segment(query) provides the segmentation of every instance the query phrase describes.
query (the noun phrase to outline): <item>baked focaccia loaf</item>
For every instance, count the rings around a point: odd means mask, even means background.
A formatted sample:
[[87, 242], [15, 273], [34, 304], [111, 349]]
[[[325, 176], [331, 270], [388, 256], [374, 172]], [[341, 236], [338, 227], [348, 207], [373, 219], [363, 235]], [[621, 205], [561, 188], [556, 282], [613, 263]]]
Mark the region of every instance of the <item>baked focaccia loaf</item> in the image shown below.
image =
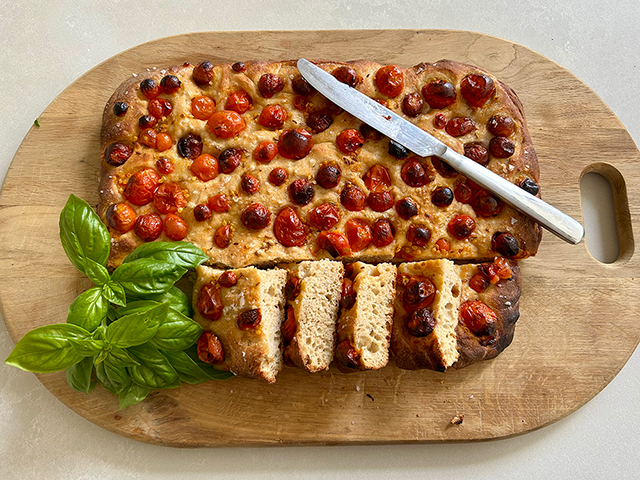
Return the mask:
[[361, 262], [356, 262], [347, 266], [348, 275], [343, 284], [342, 306], [337, 328], [336, 362], [340, 370], [347, 373], [359, 370], [374, 370], [384, 367], [389, 361], [389, 346], [394, 309], [396, 272], [396, 266], [388, 263], [372, 265]]
[[315, 372], [328, 369], [332, 360], [335, 342], [336, 322], [339, 308], [344, 267], [341, 262], [326, 260], [306, 261], [297, 264], [289, 264], [280, 266], [288, 271], [288, 280], [284, 290], [287, 301], [285, 312], [285, 322], [282, 327], [283, 347], [283, 356], [285, 363], [310, 372]]
[[[269, 63], [255, 62], [215, 65], [208, 62], [146, 72], [123, 83], [109, 100], [102, 121], [102, 175], [98, 212], [109, 228], [112, 239], [110, 266], [117, 266], [129, 252], [144, 241], [185, 239], [201, 247], [210, 256], [210, 264], [231, 267], [331, 258], [372, 262], [435, 259], [488, 260], [497, 254], [518, 259], [536, 254], [541, 234], [539, 226], [458, 174], [437, 158], [419, 158], [323, 98], [300, 75], [293, 61]], [[458, 151], [531, 192], [538, 193], [538, 165], [519, 100], [511, 89], [480, 68], [449, 61], [400, 68], [362, 60], [350, 63], [318, 62], [319, 66], [424, 129]]]
[[398, 289], [391, 341], [391, 348], [397, 367], [407, 369], [427, 368], [442, 371], [450, 367], [461, 368], [477, 362], [495, 357], [511, 343], [516, 322], [519, 316], [520, 276], [517, 264], [497, 256], [493, 263], [456, 265], [446, 260], [401, 264], [398, 269]]
[[287, 275], [286, 271], [281, 269], [261, 270], [251, 267], [225, 271], [199, 265], [196, 269], [197, 278], [193, 291], [194, 318], [209, 334], [208, 358], [203, 359], [240, 376], [260, 379], [270, 383], [275, 382], [275, 377], [282, 367], [282, 361], [280, 329], [283, 321], [284, 303], [284, 289]]

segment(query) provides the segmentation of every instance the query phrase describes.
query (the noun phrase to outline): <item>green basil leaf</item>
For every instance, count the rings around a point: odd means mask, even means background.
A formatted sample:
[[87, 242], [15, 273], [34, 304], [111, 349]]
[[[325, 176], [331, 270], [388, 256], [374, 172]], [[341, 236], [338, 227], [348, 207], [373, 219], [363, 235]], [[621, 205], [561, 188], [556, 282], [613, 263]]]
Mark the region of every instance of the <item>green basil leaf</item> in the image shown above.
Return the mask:
[[198, 339], [203, 330], [199, 324], [191, 319], [174, 310], [170, 309], [166, 318], [160, 325], [156, 334], [149, 342], [151, 345], [164, 350], [183, 350], [194, 344]]
[[138, 360], [141, 366], [133, 366], [128, 368], [130, 374], [133, 381], [137, 384], [155, 389], [176, 388], [180, 385], [180, 378], [175, 370], [168, 361], [156, 348], [146, 344], [141, 345], [129, 348], [128, 352]]
[[111, 362], [116, 365], [122, 367], [126, 367], [139, 365], [139, 362], [132, 357], [125, 349], [118, 347], [112, 346], [108, 356]]
[[179, 288], [174, 285], [174, 286], [165, 293], [159, 296], [152, 298], [159, 302], [170, 302], [171, 308], [188, 317], [191, 318], [193, 313], [190, 298]]
[[102, 286], [102, 294], [106, 300], [107, 300], [111, 303], [121, 306], [126, 306], [126, 296], [125, 291], [123, 287], [120, 283], [113, 281], [109, 281], [108, 283]]
[[117, 311], [110, 303], [107, 312], [107, 325], [114, 321], [118, 318]]
[[182, 277], [187, 270], [177, 265], [165, 262], [159, 262], [153, 259], [147, 258], [143, 258], [127, 263], [123, 263], [113, 272], [112, 279], [120, 283], [128, 296], [135, 297], [148, 298], [165, 293], [171, 288], [176, 281]]
[[85, 329], [90, 332], [94, 331], [100, 324], [107, 314], [108, 302], [102, 297], [102, 289], [99, 287], [94, 287], [80, 294], [74, 301], [69, 308], [69, 312], [67, 318], [67, 323], [77, 325]]
[[96, 377], [100, 384], [106, 389], [113, 394], [117, 396], [116, 387], [106, 374], [105, 363], [104, 361], [100, 362], [94, 362]]
[[96, 262], [89, 258], [85, 258], [85, 272], [88, 278], [95, 284], [100, 286], [105, 284], [110, 281], [110, 276], [108, 271], [106, 267]]
[[107, 348], [106, 348], [99, 352], [97, 356], [94, 359], [94, 363], [97, 367], [98, 364], [102, 364], [109, 354], [110, 350], [112, 347], [111, 346], [107, 344]]
[[83, 357], [76, 352], [69, 340], [74, 339], [86, 338], [90, 336], [90, 332], [78, 326], [71, 324], [53, 324], [36, 328], [28, 333], [18, 342], [4, 363], [29, 371], [37, 373], [48, 373], [63, 370], [79, 362]]
[[94, 340], [105, 340], [106, 336], [106, 328], [107, 327], [102, 324], [98, 326], [91, 336]]
[[198, 247], [188, 242], [182, 241], [178, 242], [153, 242], [145, 243], [139, 246], [124, 259], [124, 263], [132, 262], [144, 258], [153, 259], [161, 262], [165, 262], [175, 264], [186, 269], [194, 268], [208, 259], [208, 256]]
[[203, 370], [183, 351], [161, 351], [162, 355], [169, 361], [180, 377], [183, 382], [190, 384], [200, 384], [212, 380], [212, 378]]
[[90, 393], [95, 388], [96, 382], [92, 380], [93, 364], [92, 358], [88, 357], [84, 358], [78, 363], [68, 368], [65, 373], [67, 381], [71, 387], [75, 390], [86, 393]]
[[71, 195], [61, 213], [59, 223], [61, 243], [65, 252], [70, 260], [77, 269], [85, 273], [85, 258], [90, 259], [104, 266], [110, 252], [110, 239], [107, 227], [103, 223], [88, 203], [75, 196]]
[[119, 308], [115, 311], [116, 317], [117, 318], [132, 314], [139, 314], [144, 313], [151, 309], [160, 305], [168, 302], [160, 302], [153, 300], [134, 300], [128, 302], [126, 306]]
[[101, 340], [97, 340], [90, 338], [86, 338], [82, 339], [68, 339], [74, 349], [80, 356], [85, 357], [92, 357], [97, 355], [103, 350], [105, 346], [105, 342]]
[[106, 332], [106, 339], [111, 345], [126, 348], [138, 345], [145, 343], [155, 336], [161, 323], [167, 315], [170, 307], [167, 303], [162, 303], [143, 312], [129, 314], [121, 317], [108, 326]]
[[145, 399], [150, 392], [150, 388], [146, 386], [142, 386], [135, 383], [132, 383], [131, 385], [122, 391], [119, 395], [119, 405], [121, 410], [129, 406], [135, 405]]
[[235, 377], [233, 373], [215, 368], [213, 365], [203, 362], [199, 358], [197, 352], [197, 345], [193, 344], [190, 348], [184, 350], [184, 351], [200, 369], [204, 371], [211, 379], [216, 380], [224, 380]]
[[114, 390], [114, 394], [119, 394], [131, 385], [132, 381], [125, 367], [121, 367], [115, 364], [109, 356], [100, 364], [104, 366], [104, 372], [106, 375], [111, 386]]

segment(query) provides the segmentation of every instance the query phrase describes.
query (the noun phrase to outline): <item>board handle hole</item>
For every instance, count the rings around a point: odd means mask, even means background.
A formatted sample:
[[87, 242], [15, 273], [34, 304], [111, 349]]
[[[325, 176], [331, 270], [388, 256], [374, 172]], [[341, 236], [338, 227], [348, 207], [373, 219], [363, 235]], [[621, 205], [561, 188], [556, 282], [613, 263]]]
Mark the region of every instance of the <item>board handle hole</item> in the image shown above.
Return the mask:
[[619, 171], [611, 165], [603, 163], [596, 163], [586, 168], [581, 177], [580, 182], [581, 200], [587, 247], [590, 254], [601, 263], [621, 265], [627, 262], [633, 256], [634, 244], [625, 182]]

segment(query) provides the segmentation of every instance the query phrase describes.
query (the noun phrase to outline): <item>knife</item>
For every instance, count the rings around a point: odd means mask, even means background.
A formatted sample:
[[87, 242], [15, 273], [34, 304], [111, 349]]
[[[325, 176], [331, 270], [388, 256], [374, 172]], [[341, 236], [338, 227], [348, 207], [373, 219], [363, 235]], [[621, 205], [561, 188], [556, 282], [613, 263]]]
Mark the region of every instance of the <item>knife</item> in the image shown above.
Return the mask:
[[584, 228], [579, 222], [552, 206], [470, 159], [458, 153], [425, 131], [416, 126], [357, 90], [337, 80], [330, 74], [303, 58], [298, 60], [297, 66], [302, 75], [314, 88], [328, 99], [367, 124], [422, 157], [437, 156], [466, 177], [492, 193], [519, 211], [532, 218], [543, 227], [572, 245], [580, 243], [584, 236]]

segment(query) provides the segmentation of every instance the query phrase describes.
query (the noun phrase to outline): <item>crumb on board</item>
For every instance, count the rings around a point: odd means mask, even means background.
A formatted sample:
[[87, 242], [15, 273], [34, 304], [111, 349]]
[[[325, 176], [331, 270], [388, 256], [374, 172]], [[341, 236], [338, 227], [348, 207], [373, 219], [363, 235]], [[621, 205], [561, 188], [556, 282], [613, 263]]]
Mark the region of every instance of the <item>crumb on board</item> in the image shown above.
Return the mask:
[[464, 414], [460, 415], [457, 415], [453, 417], [450, 421], [450, 424], [453, 425], [459, 425], [463, 423], [464, 418]]

